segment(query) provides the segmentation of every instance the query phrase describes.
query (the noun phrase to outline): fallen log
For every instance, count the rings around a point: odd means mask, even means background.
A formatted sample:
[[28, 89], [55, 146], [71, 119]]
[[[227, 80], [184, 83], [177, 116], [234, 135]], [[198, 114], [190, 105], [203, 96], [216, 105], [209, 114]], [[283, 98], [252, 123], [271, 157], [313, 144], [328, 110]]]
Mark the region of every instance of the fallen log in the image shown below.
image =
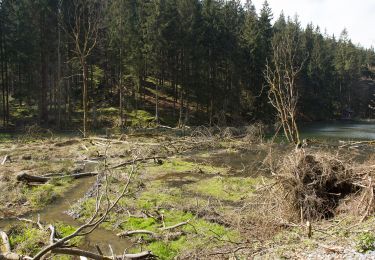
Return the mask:
[[11, 160], [9, 155], [5, 155], [5, 156], [2, 161], [1, 164], [2, 165], [6, 165], [4, 164], [8, 161], [12, 161]]
[[[146, 230], [133, 230], [131, 231], [127, 231], [121, 232], [116, 235], [119, 237], [126, 237], [140, 234], [144, 234], [149, 235], [155, 238], [160, 238], [164, 236], [154, 232]], [[186, 225], [191, 221], [189, 220], [171, 226], [160, 228], [158, 229], [161, 231], [168, 231]], [[182, 235], [182, 232], [181, 234], [178, 235]]]
[[161, 145], [157, 143], [153, 143], [135, 142], [124, 141], [117, 139], [111, 139], [96, 137], [91, 137], [89, 138], [85, 138], [82, 140], [88, 140], [88, 141], [92, 140], [101, 141], [107, 142], [115, 144], [124, 144], [141, 145], [157, 146]]
[[91, 252], [79, 249], [73, 248], [57, 248], [52, 250], [52, 253], [58, 254], [62, 254], [74, 256], [81, 256], [96, 260], [112, 260], [133, 259], [144, 259], [153, 257], [153, 255], [151, 251], [145, 251], [140, 253], [134, 254], [126, 254], [118, 256], [105, 256]]
[[36, 226], [40, 229], [43, 230], [45, 229], [43, 225], [41, 224], [40, 219], [40, 214], [38, 214], [38, 217], [36, 222], [30, 219], [22, 218], [17, 218], [17, 220], [28, 223], [32, 223], [31, 224]]
[[86, 173], [77, 173], [68, 175], [66, 174], [53, 174], [53, 176], [49, 175], [41, 176], [36, 176], [25, 173], [19, 173], [16, 178], [18, 182], [19, 181], [26, 182], [30, 182], [45, 183], [52, 179], [65, 178], [72, 178], [77, 179], [82, 178], [95, 176], [99, 174], [98, 172], [88, 172]]
[[160, 228], [160, 230], [164, 231], [169, 230], [170, 230], [186, 225], [190, 222], [190, 219], [184, 222], [178, 223], [178, 224], [167, 227]]
[[[0, 260], [16, 260], [31, 259], [30, 257], [26, 256], [24, 256], [11, 252], [11, 248], [8, 236], [7, 235], [5, 232], [0, 230], [0, 235], [1, 241], [0, 245], [3, 245], [1, 246], [0, 247]], [[4, 249], [4, 253], [1, 252], [1, 251], [2, 246]]]
[[10, 244], [9, 239], [6, 233], [0, 230], [0, 236], [2, 240], [2, 244], [4, 247], [5, 253], [9, 253], [11, 252], [11, 248]]
[[133, 230], [131, 231], [125, 231], [117, 234], [118, 237], [124, 237], [136, 235], [143, 234], [149, 235], [153, 237], [157, 237], [158, 235], [154, 232], [146, 230]]
[[129, 160], [127, 161], [112, 167], [111, 168], [111, 169], [115, 169], [129, 165], [132, 165], [133, 163], [140, 162], [145, 162], [151, 160], [153, 160], [159, 162], [159, 160], [163, 159], [167, 159], [167, 157], [165, 156], [154, 156], [155, 157], [138, 158], [140, 159], [133, 160]]

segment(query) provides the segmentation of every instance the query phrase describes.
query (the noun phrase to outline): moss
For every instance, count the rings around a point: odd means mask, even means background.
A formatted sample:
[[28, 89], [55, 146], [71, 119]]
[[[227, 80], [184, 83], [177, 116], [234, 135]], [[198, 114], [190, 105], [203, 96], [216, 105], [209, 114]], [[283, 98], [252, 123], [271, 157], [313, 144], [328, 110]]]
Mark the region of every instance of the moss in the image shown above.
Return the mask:
[[53, 185], [51, 184], [46, 184], [32, 189], [32, 192], [30, 192], [29, 201], [30, 201], [32, 205], [38, 208], [51, 203], [52, 202], [58, 197], [58, 195], [55, 190]]
[[128, 115], [130, 119], [130, 123], [132, 127], [147, 127], [151, 125], [153, 125], [153, 120], [154, 122], [155, 117], [148, 112], [143, 110], [135, 110], [128, 114]]
[[356, 239], [356, 250], [361, 253], [365, 253], [369, 251], [375, 251], [375, 233], [371, 232], [363, 232], [359, 234]]
[[[180, 228], [185, 232], [185, 235], [180, 236], [178, 239], [170, 241], [164, 240], [149, 240], [146, 248], [151, 251], [160, 259], [173, 259], [183, 251], [203, 246], [206, 248], [211, 248], [222, 245], [226, 241], [234, 241], [238, 240], [239, 236], [237, 232], [229, 230], [218, 224], [211, 223], [201, 219], [196, 219], [192, 213], [175, 210], [159, 210], [164, 215], [165, 225], [168, 226], [174, 225], [181, 222], [189, 220], [191, 225], [186, 225]], [[161, 233], [157, 229], [161, 227], [161, 223], [156, 221], [152, 218], [134, 218], [132, 217], [127, 219], [127, 221], [122, 224], [122, 229], [127, 230], [143, 229]], [[133, 248], [134, 252], [139, 251], [139, 249]], [[195, 236], [197, 232], [199, 235]]]
[[51, 203], [61, 196], [61, 195], [66, 189], [66, 187], [70, 185], [71, 179], [67, 178], [61, 178], [63, 179], [56, 178], [45, 184], [31, 189], [24, 189], [25, 195], [26, 195], [28, 200], [32, 205], [33, 206], [37, 208], [40, 208]]
[[10, 243], [12, 248], [18, 253], [26, 255], [33, 255], [39, 251], [43, 246], [46, 240], [48, 242], [48, 235], [47, 231], [43, 231], [37, 228], [35, 228], [30, 225], [22, 224], [15, 226], [11, 227], [9, 233], [8, 231]]
[[[66, 237], [66, 236], [70, 235], [76, 231], [76, 227], [75, 227], [68, 225], [65, 224], [61, 222], [59, 222], [55, 224], [56, 231], [60, 238]], [[83, 237], [76, 237], [72, 239], [71, 239], [69, 243], [72, 246], [77, 246], [81, 245], [84, 239]]]
[[170, 205], [174, 205], [181, 202], [183, 200], [182, 193], [181, 189], [175, 188], [170, 188], [162, 187], [162, 181], [154, 181], [157, 182], [153, 186], [148, 188], [147, 191], [143, 192], [140, 196], [136, 201], [136, 207], [143, 209], [150, 209], [156, 207], [166, 207]]
[[168, 242], [162, 241], [156, 241], [151, 243], [147, 246], [148, 250], [149, 250], [160, 259], [174, 259], [179, 253], [181, 251], [187, 247], [189, 243], [187, 241], [185, 236], [181, 236], [178, 240]]
[[164, 161], [164, 163], [160, 165], [158, 165], [148, 166], [146, 170], [148, 173], [153, 174], [153, 175], [162, 173], [163, 174], [172, 173], [197, 172], [212, 174], [212, 173], [216, 173], [221, 172], [219, 173], [224, 174], [228, 172], [228, 169], [220, 167], [216, 167], [208, 165], [197, 163], [184, 161], [180, 159], [169, 159], [171, 160]]
[[93, 212], [95, 212], [96, 202], [95, 198], [89, 198], [84, 201], [80, 208], [80, 212], [79, 213], [80, 215], [82, 220], [84, 220], [92, 216]]
[[144, 230], [155, 231], [156, 229], [157, 223], [155, 219], [153, 218], [144, 218], [128, 217], [125, 222], [121, 224], [121, 228], [124, 230]]
[[12, 117], [17, 120], [22, 119], [22, 120], [29, 119], [30, 119], [36, 116], [37, 114], [37, 112], [35, 108], [25, 106], [19, 107], [21, 106], [15, 106], [12, 110]]
[[7, 133], [0, 133], [0, 143], [10, 142], [14, 142], [15, 137], [11, 134]]
[[258, 178], [251, 178], [229, 177], [223, 177], [220, 176], [209, 179], [200, 181], [196, 184], [189, 185], [189, 189], [193, 192], [199, 193], [207, 196], [211, 196], [223, 200], [234, 201], [246, 198], [255, 190], [256, 185], [258, 185], [262, 181]]

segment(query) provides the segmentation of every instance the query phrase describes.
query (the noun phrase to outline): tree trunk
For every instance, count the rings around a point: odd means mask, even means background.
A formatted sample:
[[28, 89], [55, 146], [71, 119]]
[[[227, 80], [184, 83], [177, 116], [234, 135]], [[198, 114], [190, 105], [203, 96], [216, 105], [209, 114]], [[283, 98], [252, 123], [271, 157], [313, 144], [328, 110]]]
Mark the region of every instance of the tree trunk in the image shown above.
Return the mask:
[[2, 104], [3, 120], [3, 124], [5, 128], [6, 122], [6, 114], [5, 95], [5, 84], [6, 86], [5, 79], [5, 72], [4, 74], [5, 67], [4, 63], [5, 58], [4, 51], [4, 37], [3, 28], [1, 24], [0, 27], [0, 39], [1, 43], [0, 45], [1, 71], [2, 90]]
[[[120, 93], [119, 97], [120, 115], [120, 126], [121, 132], [124, 126], [124, 121], [123, 104], [123, 88], [122, 77], [123, 79], [122, 70], [122, 47], [120, 47], [120, 58], [119, 75], [119, 87]], [[122, 23], [121, 24], [122, 26]]]
[[5, 125], [8, 126], [10, 120], [9, 119], [10, 115], [9, 106], [9, 79], [8, 66], [8, 62], [9, 61], [5, 60], [5, 105], [6, 103], [5, 108]]
[[158, 92], [159, 90], [158, 86], [161, 82], [161, 79], [158, 80], [160, 81], [156, 84], [155, 91], [156, 89], [155, 98], [155, 120], [157, 124], [159, 121], [159, 106], [158, 108], [159, 98]]
[[83, 57], [81, 60], [81, 61], [83, 76], [83, 134], [85, 139], [87, 137], [87, 133], [88, 111], [88, 83], [87, 72], [88, 74], [86, 61]]
[[[58, 34], [58, 38], [57, 55], [57, 76], [58, 96], [58, 128], [61, 128], [62, 106], [62, 91], [61, 72], [61, 49], [60, 51], [61, 45], [61, 33], [60, 22], [57, 23]], [[59, 20], [61, 16], [61, 7], [62, 1], [59, 1], [58, 6]]]

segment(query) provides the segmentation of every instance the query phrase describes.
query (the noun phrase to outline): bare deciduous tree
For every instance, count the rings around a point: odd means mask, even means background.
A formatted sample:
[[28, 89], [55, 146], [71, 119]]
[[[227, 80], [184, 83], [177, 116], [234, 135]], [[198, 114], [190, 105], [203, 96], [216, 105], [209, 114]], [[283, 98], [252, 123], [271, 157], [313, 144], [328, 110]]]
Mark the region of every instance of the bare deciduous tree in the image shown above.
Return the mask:
[[304, 62], [299, 59], [299, 51], [300, 41], [298, 36], [296, 36], [294, 31], [290, 29], [285, 29], [285, 31], [276, 36], [272, 44], [273, 54], [271, 61], [266, 65], [265, 75], [266, 81], [269, 87], [268, 97], [271, 104], [277, 111], [277, 114], [284, 131], [286, 137], [289, 142], [300, 143], [300, 138], [296, 118], [298, 98], [297, 78], [300, 71], [302, 70]]
[[97, 43], [98, 39], [99, 26], [101, 18], [102, 8], [103, 3], [101, 1], [93, 0], [74, 0], [72, 1], [74, 12], [73, 16], [74, 23], [70, 27], [70, 33], [73, 39], [75, 47], [74, 52], [80, 64], [82, 69], [83, 87], [82, 91], [83, 95], [83, 132], [85, 138], [87, 134], [88, 112], [88, 68], [87, 59], [91, 54]]

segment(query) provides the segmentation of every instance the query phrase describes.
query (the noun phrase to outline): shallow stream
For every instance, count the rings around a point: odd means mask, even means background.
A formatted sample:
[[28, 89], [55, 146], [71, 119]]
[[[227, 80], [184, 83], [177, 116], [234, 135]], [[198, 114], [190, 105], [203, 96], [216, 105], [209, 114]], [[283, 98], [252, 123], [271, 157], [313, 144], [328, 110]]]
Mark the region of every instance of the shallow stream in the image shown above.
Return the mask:
[[[230, 167], [232, 173], [236, 175], [254, 177], [255, 175], [264, 174], [261, 168], [264, 159], [267, 153], [265, 150], [256, 146], [252, 149], [246, 149], [243, 151], [228, 152], [228, 150], [205, 151], [205, 153], [191, 154], [186, 156], [188, 160], [220, 167]], [[361, 122], [341, 122], [331, 123], [315, 123], [301, 127], [302, 137], [306, 138], [321, 139], [328, 142], [341, 140], [368, 139], [375, 140], [375, 123]], [[71, 205], [77, 202], [80, 198], [84, 197], [85, 194], [95, 182], [95, 178], [78, 179], [73, 188], [68, 191], [59, 199], [52, 204], [37, 212], [22, 217], [36, 220], [39, 213], [42, 222], [50, 224], [60, 222], [74, 226], [79, 226], [82, 224], [65, 213], [70, 209]], [[86, 249], [94, 249], [97, 244], [107, 255], [109, 252], [109, 243], [116, 254], [122, 254], [124, 249], [132, 245], [130, 241], [119, 239], [115, 234], [102, 228], [98, 228], [93, 233], [86, 237], [84, 247]], [[188, 177], [195, 173], [180, 174], [178, 180], [171, 174], [163, 176], [160, 179], [171, 185], [178, 187], [189, 182]], [[17, 219], [0, 220], [0, 230], [17, 222]], [[279, 146], [277, 152], [280, 153], [289, 148]], [[93, 169], [84, 169], [88, 171]], [[368, 155], [369, 151], [365, 153]]]

